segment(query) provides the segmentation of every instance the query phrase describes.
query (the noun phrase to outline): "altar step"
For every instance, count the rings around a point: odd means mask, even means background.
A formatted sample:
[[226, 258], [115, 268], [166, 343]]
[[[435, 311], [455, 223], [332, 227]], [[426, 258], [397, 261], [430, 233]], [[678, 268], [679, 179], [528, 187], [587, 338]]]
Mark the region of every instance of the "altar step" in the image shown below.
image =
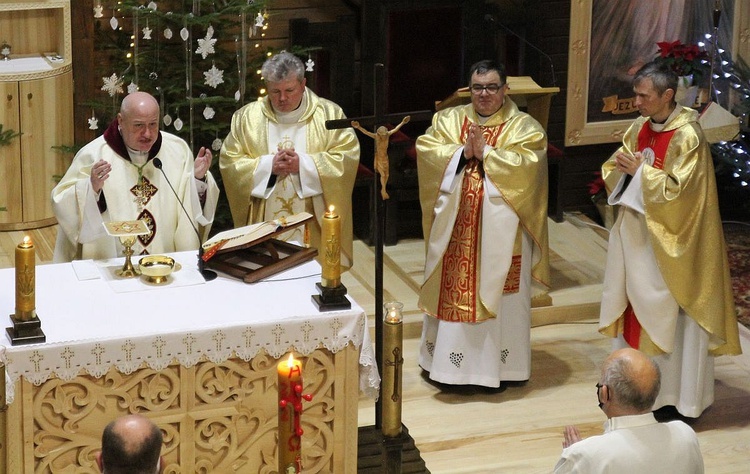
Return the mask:
[[[358, 455], [357, 470], [358, 474], [389, 474], [393, 473], [412, 474], [430, 473], [420, 453], [406, 427], [404, 427], [400, 437], [385, 439], [380, 430], [374, 426], [359, 427], [358, 438]], [[400, 470], [398, 464], [398, 447], [400, 443], [401, 451]], [[396, 448], [395, 455], [392, 450]], [[389, 451], [391, 456], [389, 460]]]

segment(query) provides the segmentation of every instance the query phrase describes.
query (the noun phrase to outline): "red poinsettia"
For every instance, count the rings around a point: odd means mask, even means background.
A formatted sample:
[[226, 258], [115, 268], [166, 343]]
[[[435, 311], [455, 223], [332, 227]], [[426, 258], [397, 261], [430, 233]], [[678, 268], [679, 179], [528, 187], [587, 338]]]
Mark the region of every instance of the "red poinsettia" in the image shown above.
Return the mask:
[[597, 177], [587, 184], [589, 193], [593, 200], [601, 196], [606, 192], [605, 183], [601, 175], [601, 172], [596, 172], [593, 174]]
[[666, 64], [679, 76], [686, 76], [693, 75], [695, 83], [699, 83], [703, 75], [708, 69], [708, 54], [696, 44], [684, 44], [678, 40], [673, 42], [658, 42], [659, 51], [656, 60]]

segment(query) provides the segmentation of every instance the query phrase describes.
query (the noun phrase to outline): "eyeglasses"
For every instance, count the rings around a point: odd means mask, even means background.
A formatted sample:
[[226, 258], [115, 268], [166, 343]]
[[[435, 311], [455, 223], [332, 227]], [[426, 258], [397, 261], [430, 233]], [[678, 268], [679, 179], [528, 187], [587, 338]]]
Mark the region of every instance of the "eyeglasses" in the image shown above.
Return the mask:
[[496, 84], [490, 84], [486, 85], [474, 84], [470, 88], [472, 94], [477, 95], [481, 95], [482, 92], [485, 91], [489, 94], [493, 95], [498, 93], [500, 89], [504, 87], [504, 85]]
[[600, 408], [602, 404], [600, 396], [600, 389], [605, 386], [606, 386], [605, 384], [597, 383], [596, 386], [597, 392], [596, 390], [597, 396], [598, 401], [599, 399], [599, 402]]

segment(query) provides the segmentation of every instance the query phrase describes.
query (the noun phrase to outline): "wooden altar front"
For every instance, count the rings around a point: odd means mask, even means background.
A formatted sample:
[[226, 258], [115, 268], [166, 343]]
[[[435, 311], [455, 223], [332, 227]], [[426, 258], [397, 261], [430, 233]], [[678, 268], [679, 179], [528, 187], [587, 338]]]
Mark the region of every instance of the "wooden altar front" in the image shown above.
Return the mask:
[[[1, 473], [99, 473], [95, 460], [104, 426], [118, 416], [138, 412], [151, 418], [164, 432], [165, 473], [271, 473], [277, 471], [277, 362], [291, 350], [303, 363], [304, 392], [314, 395], [312, 401], [304, 402], [302, 448], [304, 473], [355, 472], [357, 453], [357, 413], [361, 374], [371, 390], [377, 388], [377, 375], [364, 312], [354, 302], [352, 310], [319, 313], [310, 299], [321, 268], [313, 261], [275, 276], [277, 281], [250, 285], [224, 277], [205, 284], [194, 275], [195, 253], [177, 255], [183, 267], [165, 287], [155, 287], [136, 280], [121, 282], [107, 277], [118, 264], [84, 262], [37, 267], [37, 306], [47, 343], [15, 347], [4, 341], [9, 403], [5, 422], [6, 451], [0, 462]], [[13, 269], [0, 270], [0, 301], [6, 314], [13, 313]]]

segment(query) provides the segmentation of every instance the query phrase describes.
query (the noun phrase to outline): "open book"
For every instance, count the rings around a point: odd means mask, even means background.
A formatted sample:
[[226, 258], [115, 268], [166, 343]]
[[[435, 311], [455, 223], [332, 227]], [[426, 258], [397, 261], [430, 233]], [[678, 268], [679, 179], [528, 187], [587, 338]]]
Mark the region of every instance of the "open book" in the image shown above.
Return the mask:
[[218, 233], [202, 245], [204, 251], [203, 260], [207, 261], [220, 250], [224, 251], [232, 249], [245, 247], [251, 245], [267, 236], [287, 228], [292, 228], [312, 218], [312, 214], [305, 212], [301, 212], [288, 217], [249, 225], [233, 229]]

